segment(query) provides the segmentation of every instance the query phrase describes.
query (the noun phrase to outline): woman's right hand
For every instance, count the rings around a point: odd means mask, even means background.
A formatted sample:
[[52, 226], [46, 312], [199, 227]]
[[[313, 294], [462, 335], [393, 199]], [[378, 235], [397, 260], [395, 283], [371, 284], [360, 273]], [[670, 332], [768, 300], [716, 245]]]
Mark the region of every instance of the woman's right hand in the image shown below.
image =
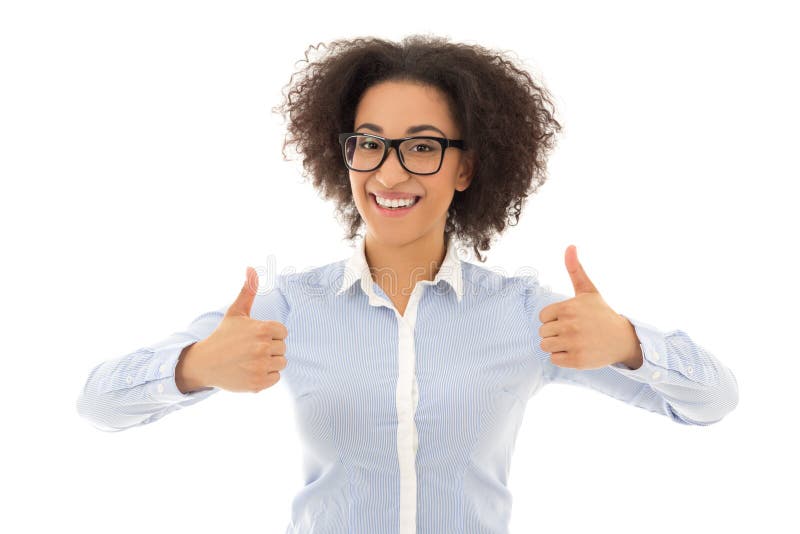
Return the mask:
[[280, 378], [280, 371], [287, 366], [285, 338], [289, 335], [286, 326], [278, 321], [263, 321], [250, 318], [250, 312], [258, 286], [258, 275], [252, 267], [248, 267], [246, 281], [239, 295], [227, 311], [217, 328], [206, 338], [187, 347], [182, 354], [176, 368], [176, 382], [181, 391], [212, 386], [234, 392], [258, 392], [276, 384]]

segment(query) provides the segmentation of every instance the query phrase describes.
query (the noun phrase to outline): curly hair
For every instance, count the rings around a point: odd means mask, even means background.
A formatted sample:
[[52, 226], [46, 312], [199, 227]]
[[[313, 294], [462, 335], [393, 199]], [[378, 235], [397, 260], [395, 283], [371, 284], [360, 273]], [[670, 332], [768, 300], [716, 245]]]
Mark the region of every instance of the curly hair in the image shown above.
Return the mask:
[[[407, 36], [399, 43], [372, 37], [336, 40], [308, 47], [305, 53], [306, 66], [293, 74], [285, 87], [283, 104], [272, 109], [290, 117], [282, 152], [286, 161], [286, 146], [294, 145], [296, 153], [301, 154], [305, 178], [310, 173], [313, 185], [324, 200], [334, 200], [337, 218], [348, 230], [344, 238], [353, 241], [364, 223], [354, 203], [347, 169], [343, 162], [337, 134], [353, 130], [356, 109], [362, 94], [371, 86], [382, 81], [410, 81], [439, 88], [446, 96], [452, 116], [466, 143], [475, 153], [475, 171], [469, 187], [463, 191], [456, 191], [448, 210], [444, 239], [452, 235], [463, 243], [471, 245], [479, 261], [485, 262], [479, 251], [489, 250], [493, 236], [518, 223], [525, 199], [545, 182], [547, 157], [555, 145], [554, 135], [563, 128], [554, 117], [554, 106], [547, 88], [533, 81], [531, 75], [504, 54], [476, 45], [450, 42], [447, 38], [420, 34]], [[309, 50], [318, 50], [321, 45], [328, 51], [315, 61], [309, 61]]]

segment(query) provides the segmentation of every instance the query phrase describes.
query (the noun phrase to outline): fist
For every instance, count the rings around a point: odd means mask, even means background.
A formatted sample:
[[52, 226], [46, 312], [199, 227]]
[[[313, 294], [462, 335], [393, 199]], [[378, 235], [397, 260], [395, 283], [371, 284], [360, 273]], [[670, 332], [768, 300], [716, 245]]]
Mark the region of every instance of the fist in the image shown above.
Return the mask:
[[263, 321], [250, 318], [251, 310], [258, 286], [258, 276], [255, 270], [248, 266], [246, 281], [235, 301], [229, 306], [222, 320], [215, 330], [206, 338], [196, 343], [192, 357], [196, 359], [197, 369], [201, 369], [203, 383], [233, 392], [258, 392], [276, 384], [280, 378], [280, 371], [287, 366], [285, 338], [289, 335], [286, 326], [278, 321]]
[[585, 370], [599, 368], [622, 361], [632, 370], [642, 365], [642, 356], [638, 338], [631, 323], [607, 304], [578, 261], [576, 247], [569, 246], [565, 255], [565, 264], [573, 284], [575, 297], [543, 307], [539, 315], [540, 325], [541, 349], [551, 354], [551, 362], [558, 366]]

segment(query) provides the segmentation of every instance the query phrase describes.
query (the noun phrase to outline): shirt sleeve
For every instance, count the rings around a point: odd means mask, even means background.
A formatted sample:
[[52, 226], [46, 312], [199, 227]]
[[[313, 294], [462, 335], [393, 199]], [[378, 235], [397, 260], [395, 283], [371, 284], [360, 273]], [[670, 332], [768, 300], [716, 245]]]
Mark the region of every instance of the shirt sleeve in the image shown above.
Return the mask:
[[[99, 363], [92, 369], [76, 402], [78, 414], [100, 430], [113, 432], [147, 424], [158, 420], [172, 412], [197, 403], [220, 391], [218, 387], [209, 387], [182, 394], [176, 384], [175, 371], [182, 349], [209, 336], [221, 322], [229, 305], [214, 310], [205, 312], [195, 318], [184, 330], [176, 332], [158, 342], [117, 358]], [[279, 284], [269, 292], [255, 295], [250, 317], [262, 320], [274, 319], [285, 323], [288, 307], [280, 286], [283, 282], [279, 277]]]
[[737, 406], [738, 400], [738, 384], [732, 371], [682, 330], [662, 331], [628, 315], [620, 314], [632, 322], [642, 350], [643, 364], [637, 369], [631, 369], [622, 363], [611, 364], [602, 368], [586, 370], [561, 367], [552, 363], [549, 353], [541, 349], [539, 312], [547, 305], [571, 298], [541, 286], [535, 278], [530, 277], [525, 292], [525, 313], [531, 324], [535, 355], [542, 363], [545, 382], [573, 384], [593, 389], [629, 404], [664, 415], [679, 424], [705, 426], [719, 421]]

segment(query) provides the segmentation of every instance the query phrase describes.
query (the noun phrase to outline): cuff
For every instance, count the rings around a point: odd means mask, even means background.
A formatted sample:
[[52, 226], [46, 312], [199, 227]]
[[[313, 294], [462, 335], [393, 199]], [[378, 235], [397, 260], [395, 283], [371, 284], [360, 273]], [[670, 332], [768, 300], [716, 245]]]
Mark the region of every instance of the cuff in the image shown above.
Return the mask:
[[165, 346], [155, 350], [147, 370], [146, 378], [147, 382], [145, 386], [151, 398], [159, 402], [170, 403], [193, 399], [200, 400], [220, 390], [214, 387], [209, 387], [182, 394], [177, 386], [175, 378], [175, 370], [182, 350], [197, 340], [191, 340]]
[[608, 366], [624, 375], [644, 383], [659, 383], [665, 379], [668, 371], [666, 364], [667, 349], [664, 334], [654, 327], [645, 323], [638, 321], [623, 314], [620, 314], [631, 322], [639, 340], [643, 358], [642, 365], [637, 369], [630, 369], [624, 363], [618, 362]]

